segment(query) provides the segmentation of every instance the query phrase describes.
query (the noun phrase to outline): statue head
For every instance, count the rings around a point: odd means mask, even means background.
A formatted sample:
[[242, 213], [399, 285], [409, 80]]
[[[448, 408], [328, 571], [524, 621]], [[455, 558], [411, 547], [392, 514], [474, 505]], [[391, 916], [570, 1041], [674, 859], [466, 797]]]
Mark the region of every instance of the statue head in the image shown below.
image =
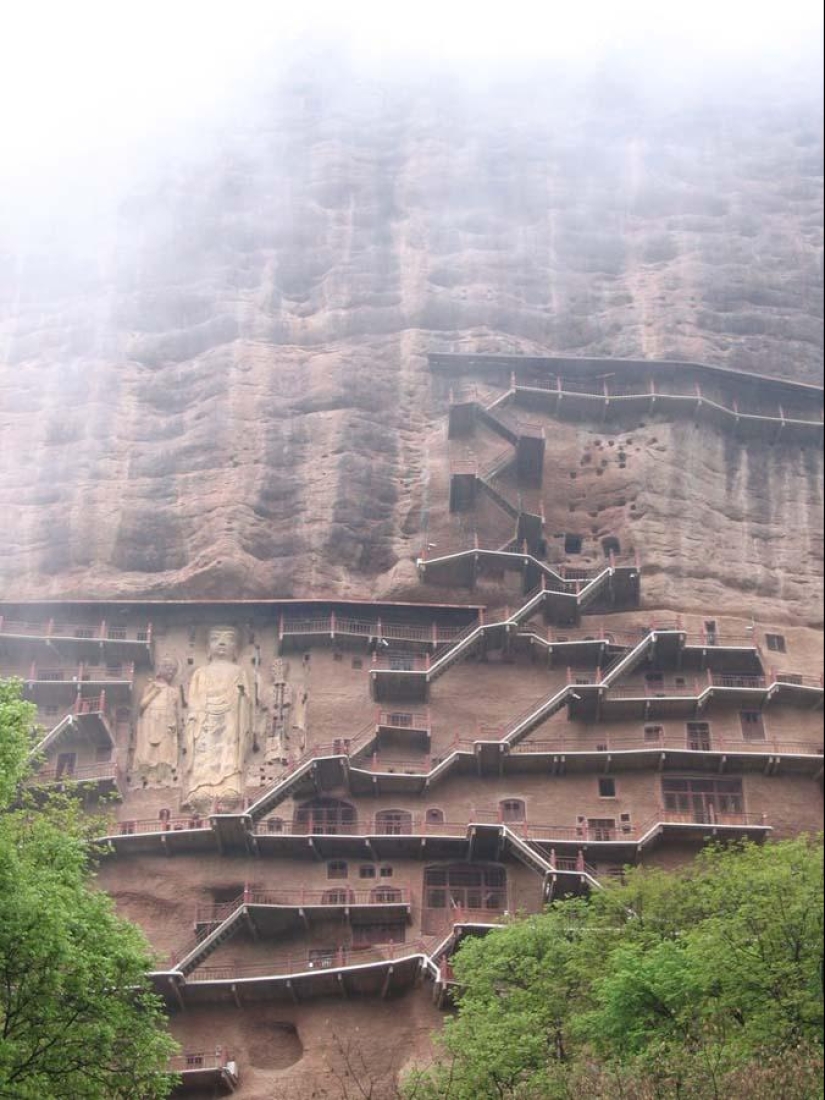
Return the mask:
[[230, 626], [218, 626], [210, 629], [208, 637], [208, 651], [210, 659], [223, 659], [231, 661], [236, 661], [239, 645], [239, 638], [237, 630]]
[[174, 657], [168, 654], [162, 654], [156, 668], [156, 678], [164, 681], [169, 684], [171, 684], [178, 672], [178, 662]]

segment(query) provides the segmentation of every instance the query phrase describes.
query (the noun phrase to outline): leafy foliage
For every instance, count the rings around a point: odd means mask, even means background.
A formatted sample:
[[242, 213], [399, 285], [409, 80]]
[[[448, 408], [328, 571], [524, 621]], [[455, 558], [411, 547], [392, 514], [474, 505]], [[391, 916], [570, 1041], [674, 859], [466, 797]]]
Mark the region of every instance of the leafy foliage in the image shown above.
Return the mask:
[[174, 1044], [166, 1032], [161, 1002], [149, 989], [145, 975], [153, 964], [145, 941], [138, 929], [116, 916], [110, 898], [90, 888], [93, 871], [88, 820], [73, 797], [55, 795], [35, 803], [15, 794], [26, 770], [34, 708], [20, 700], [18, 684], [0, 683], [0, 1072], [0, 1097], [16, 1100], [156, 1100], [167, 1096], [174, 1079], [164, 1072]]
[[707, 1099], [777, 1095], [808, 1099], [821, 1096], [823, 931], [822, 849], [820, 844], [803, 838], [762, 846], [750, 844], [705, 850], [693, 865], [676, 874], [646, 869], [629, 871], [626, 883], [613, 885], [590, 900], [558, 902], [543, 915], [520, 920], [481, 939], [467, 939], [454, 960], [460, 990], [458, 1015], [446, 1024], [442, 1040], [445, 1056], [431, 1069], [411, 1075], [404, 1087], [415, 1100], [551, 1100], [574, 1097]]

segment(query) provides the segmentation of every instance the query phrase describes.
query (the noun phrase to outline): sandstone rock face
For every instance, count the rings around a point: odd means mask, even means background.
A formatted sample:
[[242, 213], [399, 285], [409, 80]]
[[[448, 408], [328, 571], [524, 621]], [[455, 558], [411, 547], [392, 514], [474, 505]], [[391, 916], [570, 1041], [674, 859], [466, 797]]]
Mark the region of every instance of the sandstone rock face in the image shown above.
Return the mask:
[[[813, 382], [821, 369], [821, 122], [817, 108], [777, 94], [773, 102], [668, 107], [593, 87], [512, 85], [471, 89], [447, 81], [373, 84], [333, 66], [277, 89], [229, 126], [197, 158], [182, 155], [140, 181], [77, 251], [7, 240], [0, 286], [0, 515], [0, 594], [7, 597], [226, 596], [407, 596], [416, 589], [414, 565], [444, 472], [444, 402], [434, 394], [426, 357], [429, 350], [681, 358]], [[725, 600], [739, 614], [757, 597], [798, 612], [816, 598], [821, 467], [811, 455], [750, 453], [712, 429], [697, 433], [663, 421], [628, 446], [632, 461], [593, 488], [602, 503], [546, 489], [549, 528], [569, 529], [552, 511], [614, 509], [609, 517], [578, 517], [633, 544], [654, 578], [651, 598], [684, 606]], [[599, 435], [597, 425], [556, 431], [552, 448], [576, 461]], [[775, 559], [776, 537], [792, 526], [804, 532], [789, 561]], [[743, 556], [753, 567], [746, 592], [741, 583]]]

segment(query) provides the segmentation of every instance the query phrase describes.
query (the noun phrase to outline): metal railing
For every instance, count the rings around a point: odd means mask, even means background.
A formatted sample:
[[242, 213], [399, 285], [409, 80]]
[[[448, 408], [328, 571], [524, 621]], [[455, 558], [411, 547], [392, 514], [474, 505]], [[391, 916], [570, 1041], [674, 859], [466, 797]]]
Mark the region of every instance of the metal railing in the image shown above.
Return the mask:
[[662, 733], [659, 737], [616, 737], [607, 735], [595, 743], [582, 743], [581, 739], [574, 736], [563, 736], [550, 740], [539, 740], [513, 745], [510, 749], [510, 754], [523, 755], [567, 753], [584, 753], [600, 755], [616, 752], [643, 751], [673, 751], [745, 753], [767, 753], [797, 755], [820, 755], [824, 752], [822, 743], [772, 738], [747, 740], [713, 734], [704, 739], [700, 734], [692, 737], [684, 733], [680, 735]]
[[19, 636], [47, 639], [59, 639], [63, 641], [83, 641], [90, 640], [115, 642], [124, 641], [144, 643], [148, 645], [151, 641], [152, 631], [151, 623], [140, 626], [124, 626], [108, 624], [104, 621], [96, 623], [77, 623], [57, 621], [53, 619], [35, 623], [17, 620], [11, 620], [0, 616], [0, 635]]
[[277, 978], [302, 973], [334, 970], [390, 961], [422, 954], [429, 955], [430, 944], [426, 941], [419, 940], [411, 943], [385, 944], [360, 947], [343, 945], [327, 952], [320, 949], [276, 953], [269, 956], [267, 960], [256, 964], [237, 965], [231, 964], [199, 967], [186, 977], [188, 982], [229, 981], [246, 978]]
[[56, 783], [89, 782], [94, 782], [106, 780], [115, 780], [117, 776], [117, 768], [116, 761], [110, 761], [76, 766], [70, 769], [56, 765], [45, 767], [40, 769], [26, 781], [26, 785], [31, 786], [51, 785]]
[[331, 883], [325, 890], [308, 890], [304, 888], [264, 891], [248, 887], [232, 901], [218, 904], [197, 906], [195, 924], [220, 924], [242, 906], [266, 906], [290, 908], [315, 907], [333, 908], [350, 907], [378, 908], [392, 906], [409, 907], [412, 903], [412, 895], [408, 886], [380, 885], [367, 889], [353, 889], [344, 884], [337, 886]]
[[735, 419], [742, 417], [752, 419], [773, 421], [779, 424], [790, 422], [819, 427], [822, 423], [822, 418], [814, 419], [797, 415], [789, 416], [781, 405], [743, 407], [736, 398], [726, 398], [719, 391], [704, 392], [698, 384], [690, 391], [662, 388], [661, 384], [650, 378], [645, 381], [618, 383], [608, 378], [578, 380], [553, 376], [541, 378], [522, 378], [514, 381], [515, 389], [528, 389], [548, 391], [562, 396], [566, 395], [591, 398], [608, 402], [611, 398], [656, 400], [662, 398], [688, 403], [691, 408], [702, 405], [717, 409]]
[[188, 1072], [210, 1071], [236, 1073], [232, 1068], [235, 1064], [231, 1054], [220, 1047], [209, 1051], [184, 1051], [169, 1058], [168, 1069], [171, 1073], [184, 1074]]
[[393, 710], [380, 710], [378, 714], [377, 725], [392, 730], [424, 730], [429, 732], [431, 728], [430, 713], [426, 711], [405, 711], [398, 709]]
[[162, 818], [124, 820], [114, 823], [107, 836], [119, 836], [142, 835], [158, 833], [177, 832], [187, 830], [211, 830], [210, 820], [194, 815], [170, 817]]
[[80, 688], [85, 684], [101, 682], [127, 682], [131, 684], [134, 679], [134, 663], [125, 662], [116, 666], [90, 666], [82, 661], [79, 665], [63, 666], [42, 666], [33, 661], [25, 676], [20, 674], [26, 683], [32, 684], [37, 683], [41, 684], [50, 683], [72, 685]]

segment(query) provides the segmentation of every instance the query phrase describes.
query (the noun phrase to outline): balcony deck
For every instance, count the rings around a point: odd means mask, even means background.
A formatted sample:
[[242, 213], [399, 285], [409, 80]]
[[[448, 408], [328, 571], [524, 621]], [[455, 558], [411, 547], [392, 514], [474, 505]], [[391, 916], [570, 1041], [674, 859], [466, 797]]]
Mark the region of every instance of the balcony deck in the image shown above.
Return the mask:
[[113, 660], [129, 660], [143, 664], [150, 664], [152, 656], [152, 624], [125, 627], [102, 621], [95, 623], [71, 623], [52, 619], [39, 622], [12, 620], [0, 615], [0, 640], [18, 649], [44, 649], [68, 657], [75, 656], [81, 660], [95, 659], [101, 656]]
[[212, 1095], [234, 1093], [240, 1084], [240, 1075], [238, 1065], [230, 1054], [219, 1048], [211, 1051], [186, 1051], [170, 1059], [168, 1069], [179, 1076], [179, 1083], [173, 1091], [172, 1096], [183, 1096], [191, 1092], [208, 1093]]

